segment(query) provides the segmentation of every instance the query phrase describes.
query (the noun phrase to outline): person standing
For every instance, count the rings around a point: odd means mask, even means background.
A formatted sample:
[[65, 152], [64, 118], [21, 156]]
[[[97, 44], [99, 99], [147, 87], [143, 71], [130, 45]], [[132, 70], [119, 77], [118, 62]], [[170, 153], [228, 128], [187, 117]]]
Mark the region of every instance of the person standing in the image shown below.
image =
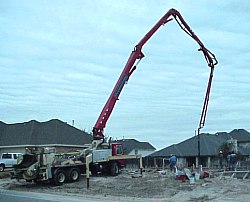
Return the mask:
[[219, 163], [220, 169], [223, 169], [223, 152], [221, 150], [219, 153]]
[[230, 169], [231, 171], [235, 171], [236, 169], [237, 160], [236, 155], [233, 150], [230, 155]]
[[177, 157], [175, 155], [171, 154], [169, 159], [170, 167], [170, 171], [173, 172], [173, 171], [176, 172], [177, 170], [176, 165], [177, 161]]

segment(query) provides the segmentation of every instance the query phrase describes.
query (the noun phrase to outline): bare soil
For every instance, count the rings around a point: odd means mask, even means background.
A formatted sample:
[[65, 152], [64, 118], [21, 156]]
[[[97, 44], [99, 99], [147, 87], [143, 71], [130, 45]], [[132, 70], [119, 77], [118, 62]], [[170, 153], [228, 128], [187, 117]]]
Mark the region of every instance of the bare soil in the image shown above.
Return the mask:
[[12, 180], [8, 177], [8, 173], [1, 173], [0, 178], [4, 176], [6, 177], [0, 180], [0, 189], [6, 189], [13, 190], [56, 194], [61, 195], [84, 196], [101, 199], [107, 199], [115, 201], [228, 201], [248, 201], [250, 197], [250, 180], [245, 178], [245, 180], [228, 177], [216, 177], [197, 180], [194, 184], [191, 184], [187, 181], [175, 180], [175, 175], [169, 172], [163, 173], [163, 174], [157, 171], [153, 171], [149, 172], [143, 172], [143, 174], [124, 172], [118, 176], [115, 177], [105, 176], [90, 177], [90, 188], [87, 190], [86, 182], [86, 178], [82, 176], [76, 183], [66, 183], [61, 186], [53, 186], [48, 183], [38, 184], [21, 181]]

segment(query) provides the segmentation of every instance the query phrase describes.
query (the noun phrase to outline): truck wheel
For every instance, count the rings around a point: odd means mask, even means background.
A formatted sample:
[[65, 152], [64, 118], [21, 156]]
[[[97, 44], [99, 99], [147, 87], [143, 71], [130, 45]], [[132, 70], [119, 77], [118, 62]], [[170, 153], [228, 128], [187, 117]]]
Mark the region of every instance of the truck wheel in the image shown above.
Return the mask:
[[0, 172], [3, 172], [5, 168], [4, 164], [1, 164], [0, 167]]
[[111, 163], [111, 165], [110, 172], [111, 176], [117, 176], [119, 173], [119, 167], [117, 163], [118, 162], [115, 162]]
[[64, 183], [66, 179], [66, 175], [64, 171], [60, 169], [59, 169], [55, 171], [52, 181], [53, 184], [57, 186], [60, 186]]
[[95, 166], [96, 165], [92, 165], [90, 168], [91, 173], [93, 176], [98, 174], [97, 169]]
[[68, 173], [67, 180], [69, 182], [75, 182], [79, 180], [80, 174], [79, 170], [76, 168], [71, 168]]

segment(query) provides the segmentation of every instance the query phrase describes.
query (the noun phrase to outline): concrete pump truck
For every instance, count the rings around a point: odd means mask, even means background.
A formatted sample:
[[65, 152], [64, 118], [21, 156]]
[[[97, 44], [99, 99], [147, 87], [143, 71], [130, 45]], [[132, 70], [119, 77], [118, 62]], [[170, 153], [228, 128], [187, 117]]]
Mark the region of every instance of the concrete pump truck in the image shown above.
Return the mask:
[[206, 93], [199, 125], [199, 129], [204, 126], [207, 110], [210, 93], [212, 82], [214, 67], [217, 63], [215, 56], [208, 50], [197, 36], [191, 29], [178, 11], [174, 9], [170, 9], [149, 31], [139, 42], [134, 48], [118, 80], [115, 85], [92, 130], [93, 136], [92, 144], [86, 146], [86, 149], [68, 154], [57, 154], [53, 148], [37, 148], [29, 149], [29, 152], [23, 156], [23, 160], [19, 164], [15, 166], [12, 177], [18, 179], [24, 179], [28, 181], [40, 182], [43, 181], [50, 181], [57, 185], [61, 185], [65, 182], [73, 182], [78, 180], [80, 174], [86, 174], [87, 178], [87, 185], [88, 187], [89, 173], [95, 174], [101, 172], [113, 175], [117, 175], [120, 169], [124, 164], [124, 159], [138, 158], [142, 159], [140, 155], [124, 155], [122, 145], [121, 143], [109, 141], [107, 143], [104, 133], [104, 129], [124, 86], [128, 81], [133, 72], [135, 71], [139, 63], [144, 56], [141, 49], [160, 27], [175, 19], [181, 29], [191, 37], [199, 46], [198, 50], [202, 52], [207, 63], [210, 68], [210, 73]]

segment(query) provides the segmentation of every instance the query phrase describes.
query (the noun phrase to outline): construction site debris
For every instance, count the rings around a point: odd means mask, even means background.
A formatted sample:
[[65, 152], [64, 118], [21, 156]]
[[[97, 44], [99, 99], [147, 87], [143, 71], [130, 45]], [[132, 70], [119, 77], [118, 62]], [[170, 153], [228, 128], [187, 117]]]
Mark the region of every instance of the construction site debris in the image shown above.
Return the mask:
[[[233, 201], [248, 201], [250, 196], [250, 179], [240, 179], [228, 177], [222, 178], [218, 177], [201, 179], [191, 184], [187, 181], [175, 180], [175, 175], [168, 170], [166, 170], [166, 175], [159, 174], [159, 172], [151, 172], [154, 170], [146, 170], [140, 178], [138, 172], [131, 172], [129, 171], [123, 172], [119, 175], [114, 177], [104, 176], [92, 177], [90, 182], [91, 184], [90, 189], [87, 189], [85, 182], [87, 178], [81, 176], [78, 182], [72, 183], [66, 183], [59, 187], [52, 186], [49, 184], [36, 184], [32, 182], [17, 182], [16, 180], [12, 180], [8, 177], [0, 180], [0, 189], [6, 189], [13, 190], [55, 194], [62, 195], [92, 197], [94, 202], [95, 197], [101, 198], [103, 197], [115, 201], [193, 201], [202, 201], [206, 200], [221, 201], [227, 201], [229, 198]], [[139, 177], [130, 177], [136, 175]]]

